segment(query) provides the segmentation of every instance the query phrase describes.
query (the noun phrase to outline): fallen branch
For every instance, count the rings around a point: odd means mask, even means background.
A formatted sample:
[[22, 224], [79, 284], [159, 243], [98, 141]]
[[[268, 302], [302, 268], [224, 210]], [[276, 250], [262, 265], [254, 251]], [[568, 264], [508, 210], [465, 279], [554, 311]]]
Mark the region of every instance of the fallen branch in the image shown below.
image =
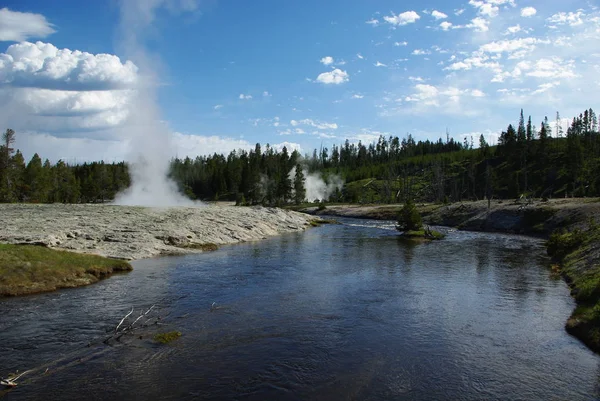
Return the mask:
[[0, 379], [0, 384], [7, 387], [13, 387], [17, 386], [18, 383], [15, 381], [17, 380], [22, 376], [29, 372], [29, 370], [27, 370], [16, 376], [7, 378], [8, 379]]
[[126, 315], [125, 315], [116, 327], [115, 330], [115, 334], [118, 333], [118, 329], [127, 318], [129, 316], [133, 313], [134, 309], [132, 306], [132, 310]]

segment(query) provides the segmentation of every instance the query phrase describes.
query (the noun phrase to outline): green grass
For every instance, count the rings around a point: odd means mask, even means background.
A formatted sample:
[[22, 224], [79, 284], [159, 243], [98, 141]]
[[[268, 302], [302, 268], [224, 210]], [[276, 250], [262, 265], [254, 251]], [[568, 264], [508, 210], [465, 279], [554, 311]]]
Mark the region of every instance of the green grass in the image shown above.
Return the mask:
[[154, 340], [162, 344], [167, 344], [181, 337], [182, 333], [178, 331], [170, 331], [172, 332], [160, 333], [153, 336]]
[[411, 230], [403, 232], [403, 236], [409, 238], [421, 238], [426, 239], [439, 240], [444, 238], [443, 234], [434, 230], [429, 230], [431, 231], [427, 232], [423, 229], [424, 230]]
[[312, 219], [314, 220], [310, 220], [309, 223], [312, 227], [318, 227], [325, 224], [339, 224], [339, 222], [335, 220], [331, 219]]
[[0, 296], [8, 296], [21, 295], [55, 290], [59, 288], [65, 288], [91, 284], [116, 272], [132, 271], [132, 267], [127, 261], [106, 258], [102, 256], [81, 254], [51, 249], [39, 246], [27, 245], [18, 245], [0, 244]]
[[594, 225], [585, 231], [575, 230], [571, 232], [562, 232], [553, 234], [547, 244], [549, 254], [561, 262], [561, 273], [569, 283], [572, 290], [571, 292], [577, 303], [577, 307], [573, 312], [566, 325], [567, 331], [580, 339], [594, 351], [600, 352], [600, 251], [598, 251], [600, 242], [600, 229]]
[[213, 243], [189, 243], [181, 247], [183, 248], [200, 250], [204, 252], [214, 251], [218, 250], [218, 245], [217, 245]]

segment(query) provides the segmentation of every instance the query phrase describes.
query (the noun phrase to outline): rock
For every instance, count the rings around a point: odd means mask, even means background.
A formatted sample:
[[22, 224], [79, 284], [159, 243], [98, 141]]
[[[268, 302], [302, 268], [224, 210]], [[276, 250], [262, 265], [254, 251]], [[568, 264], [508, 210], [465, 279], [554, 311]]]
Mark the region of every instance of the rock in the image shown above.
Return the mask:
[[49, 204], [0, 204], [1, 243], [37, 244], [49, 247], [130, 260], [168, 254], [199, 252], [188, 244], [204, 244], [209, 243], [219, 245], [258, 240], [283, 233], [304, 230], [311, 219], [309, 215], [274, 208], [221, 206], [154, 208], [127, 206], [85, 204], [79, 205]]

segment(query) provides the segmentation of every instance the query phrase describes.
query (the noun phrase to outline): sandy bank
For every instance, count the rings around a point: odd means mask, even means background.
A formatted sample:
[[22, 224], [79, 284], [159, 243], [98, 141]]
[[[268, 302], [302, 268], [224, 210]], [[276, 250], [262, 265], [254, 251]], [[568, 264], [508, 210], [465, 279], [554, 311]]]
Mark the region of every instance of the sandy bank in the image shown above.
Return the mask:
[[257, 240], [287, 232], [305, 230], [312, 218], [304, 214], [272, 208], [252, 207], [216, 206], [199, 207], [153, 208], [107, 205], [70, 205], [56, 204], [44, 205], [22, 204], [1, 204], [0, 209], [0, 242], [14, 244], [36, 244], [54, 248], [130, 260], [163, 255], [196, 252], [203, 244], [214, 244], [218, 245]]

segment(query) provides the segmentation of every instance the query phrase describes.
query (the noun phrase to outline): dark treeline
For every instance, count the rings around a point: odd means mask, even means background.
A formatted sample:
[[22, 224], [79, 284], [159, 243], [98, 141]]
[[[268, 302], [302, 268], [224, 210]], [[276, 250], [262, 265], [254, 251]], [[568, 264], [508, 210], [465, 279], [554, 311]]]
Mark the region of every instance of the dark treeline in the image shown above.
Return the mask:
[[47, 158], [44, 162], [36, 152], [27, 164], [19, 150], [14, 150], [12, 146], [15, 139], [15, 132], [9, 128], [2, 136], [2, 144], [0, 148], [0, 202], [64, 203], [101, 202], [113, 199], [117, 192], [128, 187], [130, 182], [127, 166], [124, 162], [109, 164], [102, 162], [95, 162], [71, 166], [60, 160], [53, 166]]
[[[258, 144], [250, 151], [240, 150], [231, 152], [228, 156], [217, 154], [172, 160], [171, 176], [189, 197], [206, 200], [235, 200], [241, 203], [281, 204], [305, 200], [305, 173], [318, 174], [327, 182], [332, 176], [341, 177], [346, 183], [342, 190], [334, 192], [330, 201], [357, 202], [402, 202], [409, 198], [424, 201], [458, 201], [467, 199], [537, 197], [600, 196], [600, 176], [596, 173], [600, 164], [600, 136], [596, 114], [590, 108], [573, 119], [565, 134], [557, 123], [552, 129], [546, 117], [537, 130], [530, 118], [525, 120], [522, 110], [517, 124], [510, 124], [501, 134], [497, 146], [489, 146], [484, 138], [467, 138], [461, 143], [447, 137], [436, 141], [415, 141], [410, 134], [404, 139], [392, 136], [367, 145], [346, 141], [343, 145], [320, 149], [303, 157], [296, 151], [289, 153], [285, 147], [280, 152], [267, 145], [263, 148]], [[59, 160], [54, 166], [35, 155], [26, 166], [21, 152], [12, 150], [15, 132], [8, 130], [3, 136], [3, 143], [0, 149], [0, 202], [102, 202], [113, 199], [116, 193], [130, 184], [126, 163], [107, 164], [100, 162], [70, 166]]]

